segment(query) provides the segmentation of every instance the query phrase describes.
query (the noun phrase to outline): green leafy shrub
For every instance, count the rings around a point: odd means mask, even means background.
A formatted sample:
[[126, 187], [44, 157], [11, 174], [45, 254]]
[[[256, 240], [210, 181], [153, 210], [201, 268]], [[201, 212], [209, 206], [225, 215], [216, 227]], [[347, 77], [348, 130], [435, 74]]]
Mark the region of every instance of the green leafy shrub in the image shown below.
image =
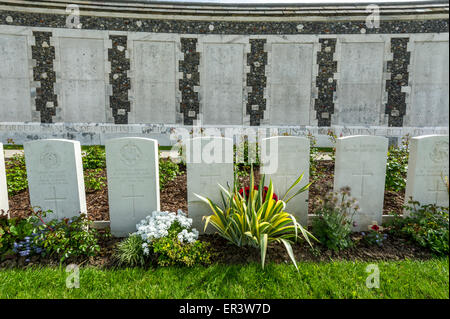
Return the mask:
[[169, 181], [173, 181], [176, 177], [177, 176], [181, 174], [180, 166], [169, 159], [162, 159], [162, 157], [159, 161], [159, 172], [160, 188], [162, 189], [166, 186]]
[[398, 192], [404, 190], [406, 186], [406, 180], [408, 164], [409, 154], [409, 137], [408, 135], [402, 138], [402, 146], [396, 146], [394, 145], [389, 148], [387, 160], [386, 172], [386, 176], [385, 189]]
[[56, 219], [54, 219], [46, 223], [41, 218], [53, 212], [50, 210], [45, 212], [38, 211], [27, 220], [33, 227], [31, 235], [24, 238], [24, 240], [15, 244], [15, 251], [21, 255], [28, 257], [37, 254], [42, 256], [57, 257], [62, 262], [68, 258], [82, 256], [94, 256], [100, 251], [100, 247], [98, 243], [99, 233], [94, 229], [90, 228], [92, 222], [88, 220], [84, 214], [72, 218]]
[[116, 256], [119, 260], [119, 264], [131, 266], [141, 266], [150, 261], [154, 261], [157, 265], [162, 266], [178, 265], [191, 266], [198, 264], [206, 265], [211, 262], [211, 256], [208, 243], [198, 241], [198, 230], [191, 229], [192, 219], [188, 218], [180, 209], [177, 214], [170, 212], [162, 212], [156, 211], [137, 224], [137, 231], [120, 243], [116, 252]]
[[6, 214], [0, 214], [0, 261], [7, 255], [11, 255], [15, 253], [13, 250], [14, 248], [14, 243], [24, 240], [25, 237], [30, 236], [33, 230], [33, 224], [27, 219], [8, 218]]
[[28, 187], [27, 174], [24, 155], [16, 154], [14, 156], [6, 161], [6, 170], [7, 184], [8, 194], [11, 196], [19, 193], [27, 189]]
[[97, 145], [93, 146], [88, 146], [86, 147], [82, 157], [83, 166], [84, 170], [93, 169], [101, 169], [106, 168], [106, 153], [104, 147]]
[[266, 191], [264, 185], [265, 176], [262, 176], [259, 187], [255, 187], [254, 182], [253, 169], [251, 169], [249, 196], [238, 191], [237, 182], [235, 181], [233, 188], [228, 190], [221, 186], [222, 205], [218, 204], [209, 199], [196, 194], [196, 196], [209, 205], [213, 214], [203, 218], [206, 220], [205, 229], [210, 222], [220, 235], [232, 243], [240, 247], [245, 246], [252, 246], [260, 249], [262, 267], [264, 267], [268, 244], [272, 242], [283, 243], [293, 263], [297, 267], [291, 244], [300, 238], [299, 233], [311, 246], [310, 237], [315, 238], [298, 223], [293, 215], [285, 211], [286, 204], [293, 198], [299, 194], [307, 190], [310, 184], [301, 188], [292, 196], [287, 199], [289, 193], [303, 179], [303, 173], [299, 177], [289, 189], [281, 200], [274, 198], [272, 181], [271, 180]]
[[133, 267], [140, 266], [144, 266], [147, 260], [146, 256], [144, 256], [143, 250], [142, 246], [144, 242], [140, 236], [136, 235], [132, 235], [119, 243], [116, 250], [115, 255], [120, 265], [124, 265]]
[[325, 195], [324, 198], [319, 200], [320, 207], [315, 211], [316, 217], [312, 222], [312, 232], [324, 246], [335, 251], [347, 248], [352, 245], [352, 241], [350, 235], [352, 231], [352, 227], [356, 225], [352, 220], [355, 213], [357, 213], [359, 209], [355, 199], [350, 199], [350, 189], [347, 187], [342, 189], [338, 192], [330, 192]]
[[178, 265], [193, 266], [197, 264], [207, 265], [211, 263], [211, 255], [209, 251], [209, 243], [198, 241], [188, 244], [182, 243], [174, 237], [169, 235], [169, 236], [158, 239], [153, 241], [151, 246], [154, 254], [156, 255], [156, 259], [159, 266], [171, 266]]
[[403, 217], [397, 214], [389, 224], [389, 228], [391, 233], [409, 238], [416, 242], [420, 245], [429, 249], [434, 253], [438, 255], [449, 255], [449, 208], [435, 205], [436, 204], [422, 205], [416, 201], [411, 201], [405, 206], [405, 210], [409, 212], [409, 217]]
[[100, 174], [104, 171], [101, 169], [92, 169], [85, 172], [84, 179], [86, 192], [92, 192], [100, 190], [104, 187], [106, 186], [105, 181], [106, 181], [106, 177], [105, 177]]

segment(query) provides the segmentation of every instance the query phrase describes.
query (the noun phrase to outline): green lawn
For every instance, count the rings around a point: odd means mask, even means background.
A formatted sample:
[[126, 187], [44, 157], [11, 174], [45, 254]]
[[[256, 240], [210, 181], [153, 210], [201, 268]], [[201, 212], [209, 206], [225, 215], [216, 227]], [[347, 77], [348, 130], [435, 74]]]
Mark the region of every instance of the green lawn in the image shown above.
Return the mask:
[[155, 270], [144, 270], [139, 268], [118, 270], [100, 270], [93, 268], [81, 268], [80, 273], [80, 289], [67, 289], [65, 283], [67, 274], [64, 269], [39, 268], [23, 270], [0, 270], [0, 298], [449, 298], [449, 259], [445, 258], [426, 261], [415, 261], [383, 262], [377, 263], [380, 271], [380, 288], [367, 288], [365, 283], [367, 278], [366, 267], [369, 263], [350, 262], [304, 263], [299, 264], [299, 274], [292, 265], [281, 265], [269, 264], [263, 272], [258, 264], [226, 266], [218, 265], [207, 267], [183, 268], [159, 268]]

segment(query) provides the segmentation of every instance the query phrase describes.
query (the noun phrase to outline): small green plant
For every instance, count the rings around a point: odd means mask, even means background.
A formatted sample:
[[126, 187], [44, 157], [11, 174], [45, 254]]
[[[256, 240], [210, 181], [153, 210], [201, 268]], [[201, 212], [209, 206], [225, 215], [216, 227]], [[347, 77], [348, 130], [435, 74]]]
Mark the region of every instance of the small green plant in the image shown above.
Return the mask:
[[105, 177], [100, 174], [104, 171], [101, 169], [92, 169], [86, 171], [84, 176], [85, 186], [86, 192], [94, 192], [100, 190], [104, 187], [106, 186], [105, 181], [106, 181], [106, 177]]
[[394, 145], [389, 148], [387, 160], [386, 173], [386, 179], [385, 186], [387, 190], [399, 192], [404, 190], [406, 186], [406, 178], [408, 165], [409, 153], [409, 135], [402, 138], [402, 146], [396, 146]]
[[403, 217], [398, 214], [394, 215], [393, 219], [389, 224], [389, 229], [391, 233], [408, 238], [416, 242], [421, 246], [428, 248], [437, 255], [449, 255], [449, 208], [438, 206], [434, 204], [422, 205], [416, 201], [411, 200], [404, 207], [409, 216]]
[[205, 230], [209, 223], [218, 231], [219, 235], [223, 237], [232, 243], [240, 247], [245, 246], [251, 246], [260, 249], [262, 269], [264, 267], [268, 244], [274, 242], [283, 243], [293, 263], [297, 267], [291, 244], [292, 243], [303, 237], [312, 246], [309, 238], [315, 238], [304, 228], [298, 223], [293, 215], [285, 211], [286, 204], [293, 198], [308, 189], [310, 185], [309, 183], [298, 190], [291, 197], [289, 194], [297, 184], [301, 182], [303, 174], [299, 177], [287, 191], [282, 199], [274, 198], [273, 185], [271, 180], [266, 190], [264, 184], [265, 177], [262, 176], [259, 187], [255, 187], [254, 182], [253, 168], [251, 168], [250, 183], [248, 190], [249, 196], [245, 192], [239, 193], [236, 178], [233, 189], [226, 189], [220, 184], [222, 201], [221, 205], [215, 203], [210, 199], [194, 194], [201, 200], [208, 204], [213, 214], [205, 217]]
[[319, 208], [315, 211], [316, 217], [312, 222], [312, 233], [318, 238], [321, 243], [329, 249], [337, 251], [352, 246], [352, 241], [350, 235], [352, 231], [352, 227], [357, 225], [352, 220], [355, 213], [357, 213], [359, 209], [355, 199], [349, 198], [350, 194], [350, 187], [346, 187], [337, 192], [330, 192], [325, 195], [324, 198], [319, 200]]
[[6, 171], [7, 183], [8, 195], [12, 196], [17, 194], [27, 189], [28, 187], [27, 174], [24, 155], [19, 154], [15, 154], [14, 156], [6, 161]]
[[365, 243], [369, 246], [378, 245], [376, 246], [382, 247], [383, 245], [383, 241], [387, 239], [387, 234], [383, 234], [382, 232], [384, 228], [381, 226], [379, 226], [377, 222], [373, 221], [371, 225], [368, 226], [368, 230], [367, 232], [363, 232], [360, 234], [364, 237], [362, 239], [364, 243]]
[[159, 172], [160, 188], [162, 189], [166, 186], [169, 181], [173, 181], [176, 177], [177, 176], [181, 174], [180, 166], [169, 159], [162, 159], [162, 157], [159, 161]]
[[153, 241], [151, 246], [154, 254], [156, 255], [157, 264], [160, 266], [173, 266], [177, 265], [186, 266], [193, 266], [197, 264], [202, 265], [207, 265], [211, 263], [211, 256], [209, 244], [205, 242], [198, 241], [188, 244], [183, 243], [176, 239], [176, 237], [170, 235]]
[[0, 260], [2, 260], [5, 256], [14, 254], [14, 243], [24, 240], [24, 238], [31, 235], [33, 228], [33, 224], [27, 219], [8, 218], [7, 214], [2, 214], [0, 211]]
[[87, 146], [82, 157], [83, 166], [84, 170], [93, 169], [101, 169], [106, 168], [106, 155], [104, 147], [97, 145], [93, 145], [95, 146]]
[[23, 241], [15, 244], [15, 250], [22, 256], [28, 257], [34, 254], [38, 254], [42, 256], [57, 257], [62, 262], [70, 257], [87, 256], [94, 256], [101, 250], [98, 241], [100, 236], [98, 232], [90, 227], [92, 222], [83, 214], [72, 218], [65, 218], [60, 220], [54, 219], [46, 223], [42, 218], [53, 212], [49, 210], [44, 212], [38, 211], [27, 220], [34, 226], [30, 237], [25, 237]]
[[115, 255], [120, 265], [131, 266], [131, 267], [142, 266], [146, 265], [147, 259], [143, 252], [143, 246], [142, 246], [144, 242], [140, 236], [136, 235], [131, 235], [119, 243], [116, 250]]

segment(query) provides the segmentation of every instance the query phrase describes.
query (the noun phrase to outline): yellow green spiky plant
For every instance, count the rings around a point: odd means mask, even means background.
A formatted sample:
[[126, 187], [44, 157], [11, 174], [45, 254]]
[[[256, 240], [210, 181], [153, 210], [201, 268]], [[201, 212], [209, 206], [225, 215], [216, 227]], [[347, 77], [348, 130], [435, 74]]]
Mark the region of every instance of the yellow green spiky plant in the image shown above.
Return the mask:
[[311, 182], [297, 190], [289, 199], [288, 196], [295, 186], [300, 183], [303, 178], [303, 172], [299, 177], [289, 188], [282, 199], [273, 200], [273, 185], [271, 179], [265, 197], [264, 196], [264, 187], [265, 175], [262, 176], [258, 189], [254, 189], [254, 175], [252, 166], [250, 178], [250, 187], [248, 199], [244, 191], [242, 195], [239, 193], [236, 178], [232, 190], [226, 189], [220, 185], [221, 190], [222, 206], [220, 206], [208, 198], [195, 194], [198, 198], [208, 204], [211, 209], [213, 214], [208, 216], [204, 216], [205, 224], [205, 230], [209, 223], [218, 231], [219, 235], [238, 246], [251, 246], [260, 248], [262, 269], [264, 267], [268, 244], [274, 242], [283, 243], [289, 256], [297, 269], [297, 265], [291, 244], [299, 239], [303, 238], [312, 246], [310, 238], [317, 240], [314, 236], [298, 223], [293, 215], [285, 211], [286, 205], [291, 199], [308, 189], [311, 184]]

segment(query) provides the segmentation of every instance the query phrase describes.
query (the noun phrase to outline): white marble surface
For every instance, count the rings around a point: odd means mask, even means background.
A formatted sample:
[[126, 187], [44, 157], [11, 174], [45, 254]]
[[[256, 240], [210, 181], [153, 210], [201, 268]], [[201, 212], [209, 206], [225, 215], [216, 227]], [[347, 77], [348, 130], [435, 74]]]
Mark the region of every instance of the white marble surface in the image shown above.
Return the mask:
[[136, 224], [154, 211], [160, 209], [159, 177], [158, 144], [156, 140], [144, 138], [120, 138], [108, 140], [106, 144], [108, 191], [108, 195], [111, 225], [111, 233], [115, 236], [120, 237], [124, 237], [136, 231]]
[[274, 43], [272, 46], [271, 59], [270, 106], [270, 123], [273, 125], [309, 125], [310, 117], [311, 83], [313, 60], [313, 44], [287, 43]]
[[352, 137], [337, 138], [334, 183], [334, 191], [338, 191], [343, 187], [350, 187], [351, 191], [351, 197], [356, 198], [359, 203], [360, 208], [360, 212], [353, 217], [358, 226], [353, 229], [356, 231], [362, 231], [367, 230], [367, 226], [376, 220], [381, 226], [383, 209], [385, 180], [388, 145], [388, 139], [383, 137], [365, 136], [350, 136]]
[[204, 124], [215, 124], [238, 125], [243, 123], [243, 80], [244, 62], [243, 58], [244, 52], [244, 45], [240, 44], [214, 43], [208, 43], [204, 45], [204, 67], [204, 71], [202, 75], [203, 93], [202, 99]]
[[[187, 141], [193, 151], [188, 154], [186, 166], [187, 174], [187, 196], [189, 217], [193, 219], [193, 227], [197, 229], [200, 233], [204, 233], [204, 225], [203, 216], [207, 216], [212, 214], [210, 207], [196, 196], [194, 194], [209, 198], [217, 204], [222, 205], [219, 184], [226, 188], [230, 185], [233, 188], [233, 168], [234, 170], [233, 158], [232, 147], [232, 140], [227, 138], [215, 137], [208, 138], [198, 137]], [[210, 224], [206, 231], [209, 233], [215, 230]]]
[[449, 177], [449, 136], [441, 135], [430, 135], [426, 136], [415, 137], [411, 139], [407, 178], [407, 182], [405, 194], [405, 204], [412, 197], [414, 201], [419, 201], [421, 205], [431, 204], [435, 204], [448, 207], [449, 203], [449, 195], [444, 182], [444, 177]]
[[38, 206], [44, 211], [51, 210], [54, 212], [46, 217], [46, 220], [57, 218], [69, 218], [77, 216], [81, 213], [87, 213], [83, 172], [80, 142], [67, 140], [50, 139], [48, 140], [40, 140], [24, 143], [24, 147], [29, 189], [31, 203], [32, 207]]
[[414, 43], [414, 49], [410, 56], [412, 60], [410, 81], [411, 91], [411, 97], [410, 106], [407, 110], [407, 115], [405, 118], [405, 125], [427, 126], [431, 123], [436, 126], [449, 124], [449, 48], [448, 41], [419, 41]]
[[336, 93], [338, 101], [338, 105], [335, 109], [334, 118], [334, 123], [344, 125], [355, 125], [359, 124], [374, 125], [382, 124], [380, 120], [384, 112], [384, 107], [382, 104], [383, 80], [383, 66], [384, 50], [385, 44], [382, 42], [344, 42], [341, 46], [341, 58], [338, 64], [340, 71]]
[[20, 121], [24, 122], [32, 120], [31, 109], [30, 78], [28, 48], [27, 38], [26, 35], [9, 35], [0, 33], [0, 121], [4, 121], [13, 122]]
[[62, 119], [67, 122], [83, 122], [102, 123], [106, 122], [107, 113], [106, 110], [105, 71], [104, 66], [105, 62], [104, 45], [103, 39], [95, 39], [69, 38], [63, 37], [59, 38], [60, 60], [59, 67], [61, 71], [61, 75], [58, 79], [57, 87], [58, 87], [61, 112]]
[[135, 70], [133, 70], [135, 75], [132, 79], [131, 85], [135, 93], [135, 98], [132, 109], [130, 113], [130, 123], [162, 123], [171, 124], [176, 123], [176, 114], [177, 110], [176, 99], [176, 88], [175, 75], [177, 71], [177, 62], [175, 56], [175, 42], [146, 41], [134, 41], [134, 64]]

